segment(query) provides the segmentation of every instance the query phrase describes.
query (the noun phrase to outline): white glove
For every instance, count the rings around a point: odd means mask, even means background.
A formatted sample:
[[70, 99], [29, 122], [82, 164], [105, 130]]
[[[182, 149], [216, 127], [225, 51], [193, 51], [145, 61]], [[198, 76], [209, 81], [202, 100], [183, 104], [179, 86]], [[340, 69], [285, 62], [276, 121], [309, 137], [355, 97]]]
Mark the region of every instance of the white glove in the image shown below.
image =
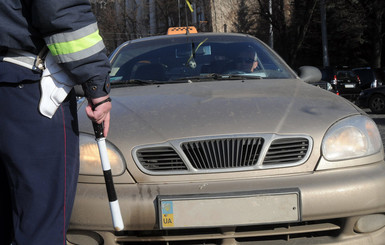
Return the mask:
[[49, 118], [53, 116], [60, 105], [65, 99], [70, 91], [76, 84], [69, 76], [56, 62], [49, 51], [45, 59], [45, 66], [40, 83], [41, 89], [41, 98], [39, 104], [39, 110], [41, 114]]

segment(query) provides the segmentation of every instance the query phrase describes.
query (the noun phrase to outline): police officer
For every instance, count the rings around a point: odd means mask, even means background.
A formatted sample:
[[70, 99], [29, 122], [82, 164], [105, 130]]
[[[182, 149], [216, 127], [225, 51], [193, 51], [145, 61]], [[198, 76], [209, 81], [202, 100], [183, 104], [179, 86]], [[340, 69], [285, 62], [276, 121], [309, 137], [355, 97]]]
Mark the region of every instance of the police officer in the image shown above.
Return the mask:
[[[76, 84], [81, 84], [89, 101], [86, 113], [90, 119], [105, 126], [104, 133], [108, 135], [111, 105], [109, 98], [109, 75], [110, 68], [104, 45], [88, 0], [1, 0], [0, 5], [0, 180], [0, 245], [66, 245], [65, 239], [75, 195], [79, 164], [77, 113], [75, 96], [73, 90], [65, 98], [51, 117], [44, 116], [39, 109], [42, 93], [41, 80], [43, 66], [41, 60], [47, 53], [39, 51], [47, 49], [49, 53], [64, 71]], [[93, 111], [92, 105], [98, 105]]]

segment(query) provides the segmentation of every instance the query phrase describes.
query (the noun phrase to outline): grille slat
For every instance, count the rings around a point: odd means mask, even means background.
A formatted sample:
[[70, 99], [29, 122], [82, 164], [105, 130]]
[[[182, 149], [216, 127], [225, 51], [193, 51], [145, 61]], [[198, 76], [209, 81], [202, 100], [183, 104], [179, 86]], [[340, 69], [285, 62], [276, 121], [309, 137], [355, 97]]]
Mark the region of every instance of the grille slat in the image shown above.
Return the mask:
[[[230, 170], [238, 168], [252, 167], [257, 165], [259, 161], [263, 163], [258, 168], [266, 168], [287, 166], [300, 164], [304, 161], [308, 154], [311, 143], [308, 138], [302, 137], [291, 137], [285, 138], [281, 137], [276, 139], [271, 143], [263, 160], [259, 160], [264, 147], [265, 139], [261, 137], [242, 137], [240, 138], [221, 138], [184, 142], [180, 143], [180, 148], [183, 152], [178, 153], [173, 147], [167, 146], [154, 146], [146, 148], [141, 148], [136, 151], [136, 155], [140, 165], [145, 169], [153, 172], [178, 171], [193, 171], [198, 174], [200, 170]], [[188, 160], [186, 163], [181, 156], [185, 156]]]
[[307, 155], [305, 154], [307, 153], [302, 150], [285, 150], [287, 151], [275, 152], [269, 152], [269, 159], [270, 157], [272, 158], [282, 156], [282, 157], [287, 156], [302, 156]]
[[216, 155], [218, 155], [217, 152], [214, 151], [216, 143], [216, 141], [210, 141], [210, 149], [213, 153], [214, 160], [213, 161], [214, 166], [217, 167], [219, 166], [218, 159], [220, 158]]
[[277, 145], [273, 145], [268, 149], [271, 151], [276, 150], [289, 149], [291, 148], [296, 149], [304, 147], [308, 147], [308, 144], [302, 143], [298, 144], [292, 144], [286, 145], [288, 144], [284, 145], [283, 144]]
[[207, 163], [211, 163], [213, 162], [211, 158], [210, 149], [209, 151], [207, 142], [204, 142], [202, 145], [203, 155], [204, 153], [205, 159], [204, 159], [205, 161], [203, 162]]
[[266, 157], [264, 162], [269, 161], [267, 160], [280, 159], [285, 159], [289, 158], [293, 159], [297, 159], [297, 160], [302, 158], [305, 155], [303, 154], [281, 154], [283, 155], [273, 156]]

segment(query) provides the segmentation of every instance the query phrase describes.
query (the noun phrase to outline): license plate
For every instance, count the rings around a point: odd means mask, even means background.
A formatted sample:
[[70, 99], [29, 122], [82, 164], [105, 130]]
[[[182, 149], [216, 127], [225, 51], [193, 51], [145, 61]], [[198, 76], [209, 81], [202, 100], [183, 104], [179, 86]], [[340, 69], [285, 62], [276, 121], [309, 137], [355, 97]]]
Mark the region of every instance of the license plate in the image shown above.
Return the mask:
[[345, 88], [355, 88], [355, 84], [345, 84]]
[[231, 195], [211, 196], [161, 196], [158, 198], [160, 227], [163, 229], [186, 228], [211, 227], [241, 225], [269, 224], [276, 223], [295, 222], [300, 220], [300, 207], [299, 203], [300, 197], [298, 190], [290, 192], [264, 193], [235, 194]]

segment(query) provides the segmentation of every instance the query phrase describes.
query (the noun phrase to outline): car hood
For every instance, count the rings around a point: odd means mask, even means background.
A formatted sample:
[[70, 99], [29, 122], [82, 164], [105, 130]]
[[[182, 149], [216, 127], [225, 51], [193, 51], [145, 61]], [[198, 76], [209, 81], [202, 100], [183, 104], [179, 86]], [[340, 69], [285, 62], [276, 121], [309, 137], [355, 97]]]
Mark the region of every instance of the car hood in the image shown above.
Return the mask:
[[[119, 148], [126, 158], [131, 158], [131, 152], [134, 147], [142, 145], [162, 143], [170, 140], [196, 137], [258, 134], [263, 133], [310, 136], [313, 140], [314, 153], [318, 153], [318, 159], [321, 141], [328, 128], [338, 120], [347, 116], [359, 113], [358, 109], [346, 100], [329, 92], [295, 79], [275, 80], [222, 81], [172, 84], [114, 88], [111, 93], [113, 108], [111, 114], [111, 124], [108, 139]], [[80, 130], [92, 133], [91, 124], [84, 114], [80, 113]]]
[[[323, 134], [332, 123], [351, 114], [357, 114], [357, 110], [345, 100], [331, 93], [296, 80], [247, 80], [245, 81], [228, 81], [157, 85], [117, 88], [112, 90], [113, 106], [111, 120], [110, 140], [124, 139], [125, 144], [129, 143], [130, 139], [137, 145], [163, 142], [170, 139], [212, 135], [244, 134], [253, 133], [298, 134], [314, 135], [314, 133]], [[87, 125], [83, 125], [91, 132]]]

